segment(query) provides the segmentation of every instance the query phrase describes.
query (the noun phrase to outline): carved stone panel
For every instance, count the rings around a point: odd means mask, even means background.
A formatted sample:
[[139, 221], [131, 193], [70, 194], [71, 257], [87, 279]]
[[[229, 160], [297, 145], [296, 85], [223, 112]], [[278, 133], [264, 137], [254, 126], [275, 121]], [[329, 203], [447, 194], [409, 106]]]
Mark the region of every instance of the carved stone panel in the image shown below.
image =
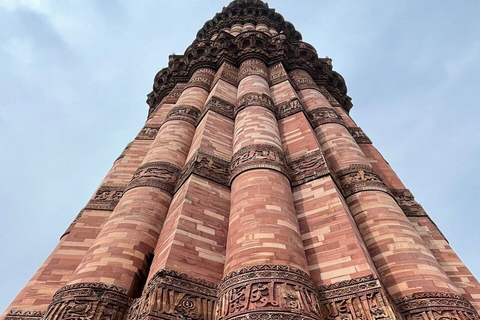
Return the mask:
[[270, 78], [269, 78], [271, 86], [273, 86], [284, 81], [288, 79], [288, 76], [284, 68], [282, 63], [278, 63], [269, 68], [269, 72]]
[[163, 269], [156, 274], [144, 291], [141, 298], [137, 299], [130, 309], [127, 320], [148, 319], [153, 318], [160, 319], [171, 319], [214, 320], [217, 300], [217, 292], [215, 284], [195, 278], [190, 277], [182, 273], [166, 269]]
[[291, 177], [291, 182], [292, 186], [297, 186], [316, 179], [329, 173], [325, 160], [320, 150], [318, 150], [309, 153], [299, 158], [293, 160], [288, 163], [290, 169]]
[[78, 283], [80, 284], [69, 285], [61, 289], [55, 293], [53, 300], [44, 316], [43, 320], [123, 320], [131, 303], [131, 299], [127, 297], [126, 290], [117, 286], [100, 283]]
[[268, 80], [268, 70], [264, 62], [258, 59], [249, 59], [242, 62], [239, 71], [239, 82], [243, 79], [248, 76], [256, 75]]
[[320, 286], [319, 293], [322, 319], [329, 320], [360, 320], [401, 319], [395, 312], [391, 304], [381, 286], [379, 280], [371, 276], [362, 277], [340, 282], [326, 286]]
[[187, 122], [193, 125], [196, 125], [198, 119], [200, 114], [200, 110], [192, 106], [184, 105], [179, 105], [181, 106], [176, 106], [170, 110], [167, 116], [165, 121], [176, 120], [182, 120]]
[[217, 73], [216, 77], [232, 85], [237, 86], [238, 84], [238, 69], [232, 65], [228, 63], [224, 63], [221, 69]]
[[45, 312], [43, 311], [34, 311], [14, 310], [10, 310], [6, 315], [5, 319], [3, 320], [41, 320], [45, 314]]
[[230, 165], [231, 181], [240, 173], [255, 168], [266, 168], [275, 170], [284, 173], [288, 178], [290, 175], [289, 170], [286, 164], [286, 160], [281, 149], [274, 146], [263, 144], [256, 144], [244, 147], [237, 151], [233, 156]]
[[389, 189], [385, 185], [378, 174], [374, 172], [373, 168], [363, 165], [352, 165], [348, 167], [337, 171], [336, 170], [335, 175], [341, 190], [345, 197], [347, 197], [357, 192], [363, 191], [367, 191], [376, 190], [385, 192], [390, 193]]
[[430, 292], [424, 292], [402, 297], [395, 300], [395, 302], [403, 316], [407, 320], [476, 320], [480, 319], [479, 315], [472, 305], [464, 298], [462, 296], [450, 293]]
[[183, 91], [185, 88], [187, 84], [185, 83], [177, 83], [173, 89], [165, 98], [163, 101], [164, 104], [175, 104]]
[[358, 144], [372, 144], [372, 142], [361, 128], [357, 127], [350, 127], [352, 128], [348, 128], [350, 133], [357, 143]]
[[204, 151], [199, 148], [196, 153], [187, 164], [182, 171], [178, 180], [176, 189], [178, 190], [181, 186], [188, 178], [191, 174], [195, 174], [202, 177], [206, 178], [226, 186], [229, 186], [230, 182], [230, 178], [229, 169], [230, 162], [226, 160]]
[[269, 110], [274, 114], [276, 114], [276, 108], [274, 103], [271, 97], [265, 94], [261, 94], [252, 92], [248, 92], [239, 98], [236, 105], [235, 112], [235, 116], [242, 110], [247, 107], [252, 106], [258, 106], [263, 107]]
[[159, 161], [155, 162], [148, 163], [139, 167], [133, 177], [126, 190], [132, 189], [132, 188], [145, 186], [158, 188], [172, 194], [174, 190], [176, 181], [177, 181], [181, 168], [166, 162]]
[[278, 265], [260, 265], [245, 268], [233, 272], [226, 276], [220, 285], [219, 292], [218, 314], [216, 318], [220, 320], [233, 319], [320, 319], [320, 310], [314, 284], [309, 275], [299, 269]]
[[199, 87], [209, 91], [213, 82], [214, 77], [216, 72], [212, 69], [208, 68], [200, 68], [202, 69], [198, 69], [190, 79], [186, 86], [186, 88], [195, 87]]
[[85, 209], [103, 210], [109, 210], [113, 211], [123, 194], [126, 187], [125, 185], [113, 185], [105, 184], [100, 187], [90, 201], [86, 205]]
[[279, 120], [299, 112], [303, 111], [303, 107], [301, 103], [297, 98], [294, 98], [290, 100], [290, 101], [282, 103], [277, 106], [277, 119]]
[[414, 198], [413, 194], [407, 189], [391, 189], [392, 194], [400, 207], [407, 217], [408, 216], [413, 217], [428, 216], [423, 208]]
[[337, 107], [335, 106], [341, 107], [339, 103], [337, 101], [327, 89], [323, 86], [318, 86], [319, 90], [325, 98], [332, 106]]
[[342, 118], [335, 112], [333, 108], [327, 107], [320, 107], [313, 110], [309, 111], [307, 115], [309, 120], [311, 124], [314, 129], [323, 124], [328, 123], [337, 123], [342, 125], [346, 125], [345, 124]]
[[234, 105], [220, 98], [213, 96], [208, 101], [205, 105], [204, 110], [199, 118], [199, 120], [201, 119], [204, 114], [210, 110], [215, 111], [215, 112], [220, 114], [233, 120], [234, 118]]
[[318, 86], [306, 70], [297, 69], [290, 72], [289, 71], [289, 76], [292, 81], [295, 88], [298, 91], [305, 89], [313, 89], [318, 90]]
[[139, 133], [136, 138], [136, 139], [141, 140], [154, 140], [160, 128], [161, 127], [144, 127]]

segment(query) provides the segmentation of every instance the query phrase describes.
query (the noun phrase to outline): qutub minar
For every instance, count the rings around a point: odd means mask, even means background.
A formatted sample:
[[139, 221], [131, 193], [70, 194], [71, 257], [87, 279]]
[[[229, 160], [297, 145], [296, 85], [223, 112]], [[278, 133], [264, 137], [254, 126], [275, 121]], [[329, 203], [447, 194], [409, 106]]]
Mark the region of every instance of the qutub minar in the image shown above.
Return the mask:
[[124, 150], [91, 199], [62, 236], [58, 245], [3, 314], [2, 319], [134, 320], [138, 319], [253, 320], [372, 320], [376, 319], [455, 320], [480, 320], [480, 285], [451, 248], [439, 230], [364, 133], [348, 115], [352, 106], [343, 77], [333, 70], [330, 58], [319, 58], [314, 48], [301, 40], [301, 34], [279, 14], [259, 0], [235, 0], [204, 25], [184, 54], [170, 56], [169, 65], [155, 76], [153, 90], [148, 96], [148, 119], [138, 135]]

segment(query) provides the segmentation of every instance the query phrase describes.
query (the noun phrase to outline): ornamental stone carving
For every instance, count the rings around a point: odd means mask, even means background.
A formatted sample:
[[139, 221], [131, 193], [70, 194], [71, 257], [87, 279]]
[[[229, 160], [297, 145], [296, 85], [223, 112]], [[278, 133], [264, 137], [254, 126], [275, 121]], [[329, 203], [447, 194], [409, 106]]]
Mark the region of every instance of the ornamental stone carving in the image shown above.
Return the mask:
[[127, 317], [128, 320], [147, 319], [157, 318], [164, 319], [169, 319], [214, 320], [216, 311], [217, 295], [216, 285], [210, 282], [188, 276], [182, 273], [166, 269], [163, 269], [157, 273], [144, 290], [141, 298], [137, 299], [132, 306]]
[[337, 101], [332, 95], [325, 87], [326, 86], [318, 86], [319, 91], [320, 91], [326, 100], [334, 107], [341, 107]]
[[77, 283], [79, 284], [69, 285], [61, 289], [55, 293], [53, 300], [44, 316], [43, 320], [123, 320], [132, 301], [128, 297], [124, 288], [113, 285], [108, 285], [101, 283]]
[[235, 116], [242, 110], [250, 106], [258, 106], [263, 107], [269, 110], [274, 114], [276, 114], [276, 108], [274, 103], [271, 97], [266, 94], [255, 93], [253, 92], [248, 92], [241, 96], [237, 101], [235, 108]]
[[177, 83], [173, 89], [165, 98], [162, 102], [165, 104], [175, 104], [183, 91], [186, 87], [187, 83]]
[[165, 191], [172, 194], [174, 190], [176, 181], [177, 181], [181, 168], [175, 165], [165, 162], [159, 161], [145, 164], [139, 167], [133, 176], [133, 177], [126, 190], [126, 191], [137, 187], [154, 187]]
[[213, 81], [215, 74], [215, 70], [208, 68], [202, 68], [197, 70], [196, 70], [194, 74], [187, 83], [186, 88], [195, 87], [199, 87], [209, 91], [213, 82]]
[[403, 316], [407, 320], [422, 320], [426, 319], [431, 320], [476, 320], [480, 319], [480, 316], [474, 308], [466, 299], [459, 295], [450, 293], [432, 292], [425, 292], [423, 293], [418, 293], [396, 299], [395, 302]]
[[220, 114], [230, 119], [234, 120], [234, 110], [235, 106], [232, 104], [220, 98], [213, 96], [212, 96], [205, 105], [204, 110], [199, 118], [199, 121], [203, 116], [204, 114], [210, 110]]
[[92, 199], [88, 203], [84, 209], [105, 210], [114, 210], [119, 201], [123, 194], [126, 187], [125, 185], [106, 184], [99, 187]]
[[274, 86], [286, 80], [288, 80], [288, 76], [282, 64], [283, 63], [278, 63], [269, 68], [269, 73], [270, 77], [269, 78], [271, 86]]
[[348, 129], [352, 136], [358, 144], [372, 144], [372, 142], [361, 128], [357, 127], [350, 127], [352, 128], [348, 128]]
[[320, 319], [320, 310], [314, 284], [307, 273], [298, 269], [279, 265], [259, 265], [237, 270], [227, 275], [219, 286], [218, 320], [235, 319]]
[[331, 285], [319, 287], [319, 295], [322, 319], [329, 320], [361, 320], [402, 319], [394, 311], [385, 293], [381, 287], [379, 280], [370, 275], [336, 283]]
[[201, 112], [200, 110], [195, 107], [187, 105], [179, 105], [181, 106], [176, 106], [170, 110], [166, 117], [165, 123], [167, 121], [176, 120], [180, 120], [185, 121], [193, 125], [196, 125], [198, 119]]
[[293, 160], [288, 163], [292, 179], [291, 182], [292, 186], [297, 186], [316, 179], [323, 176], [327, 175], [329, 171], [327, 167], [326, 162], [320, 150], [318, 150], [309, 153], [299, 158]]
[[199, 149], [183, 169], [178, 180], [176, 191], [178, 190], [192, 173], [202, 177], [216, 182], [229, 187], [230, 178], [229, 169], [230, 162], [205, 151]]
[[154, 140], [160, 128], [161, 127], [144, 127], [139, 133], [136, 138], [136, 139], [141, 140]]
[[289, 116], [297, 113], [303, 111], [303, 107], [301, 103], [298, 98], [294, 98], [290, 100], [290, 101], [279, 104], [277, 108], [277, 119], [279, 120]]
[[237, 86], [239, 81], [238, 76], [238, 68], [237, 68], [232, 65], [228, 63], [224, 63], [217, 73], [216, 74], [214, 82], [215, 84], [218, 78], [232, 85]]
[[256, 168], [266, 168], [278, 171], [289, 177], [289, 170], [286, 164], [286, 160], [281, 149], [275, 146], [263, 144], [254, 144], [242, 148], [233, 155], [230, 165], [231, 181], [242, 172]]
[[413, 194], [407, 189], [391, 189], [392, 194], [400, 207], [405, 214], [407, 216], [411, 217], [415, 217], [428, 216], [423, 208], [414, 198]]
[[34, 311], [14, 310], [10, 310], [6, 315], [5, 319], [3, 320], [41, 320], [45, 314], [45, 311]]
[[318, 86], [307, 71], [299, 69], [298, 69], [290, 72], [289, 71], [289, 76], [292, 81], [293, 84], [297, 91], [303, 90], [306, 89], [313, 89], [318, 90]]
[[319, 107], [307, 113], [308, 118], [311, 124], [314, 129], [323, 124], [330, 123], [335, 123], [343, 125], [346, 125], [341, 117], [341, 116], [336, 113], [333, 108], [327, 107]]
[[373, 168], [369, 167], [365, 165], [351, 165], [346, 168], [339, 170], [335, 172], [335, 176], [337, 180], [341, 190], [345, 197], [347, 197], [355, 193], [362, 191], [371, 191], [373, 190], [382, 191], [390, 194], [390, 192], [379, 176], [379, 175], [374, 172]]
[[256, 75], [261, 77], [267, 80], [269, 79], [268, 72], [268, 70], [264, 62], [258, 59], [250, 59], [243, 61], [239, 69], [239, 82], [243, 79], [248, 76]]

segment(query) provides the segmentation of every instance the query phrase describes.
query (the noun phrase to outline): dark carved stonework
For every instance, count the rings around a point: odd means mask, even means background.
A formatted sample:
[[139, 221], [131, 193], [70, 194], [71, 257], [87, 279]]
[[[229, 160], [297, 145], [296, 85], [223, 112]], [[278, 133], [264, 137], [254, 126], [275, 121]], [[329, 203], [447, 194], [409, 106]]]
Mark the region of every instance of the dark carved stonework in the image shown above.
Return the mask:
[[182, 273], [166, 269], [163, 269], [157, 273], [144, 290], [141, 298], [137, 299], [133, 304], [127, 317], [128, 320], [153, 319], [168, 319], [173, 320], [180, 319], [203, 320], [214, 320], [216, 311], [217, 295], [216, 285], [210, 282], [188, 276]]
[[219, 71], [216, 73], [214, 82], [215, 84], [218, 79], [220, 79], [232, 85], [237, 86], [239, 81], [238, 76], [238, 68], [237, 68], [232, 65], [228, 63], [224, 63]]
[[329, 173], [326, 163], [321, 151], [317, 150], [309, 153], [299, 158], [293, 160], [288, 163], [290, 170], [292, 179], [291, 182], [292, 186], [297, 186], [316, 179], [325, 175]]
[[237, 270], [227, 275], [219, 286], [218, 320], [232, 319], [321, 319], [317, 293], [313, 282], [307, 273], [298, 269], [279, 265], [259, 265]]
[[205, 114], [210, 110], [215, 111], [215, 112], [220, 114], [233, 120], [234, 118], [234, 108], [235, 108], [233, 104], [229, 103], [222, 99], [214, 96], [212, 96], [205, 105], [204, 109], [201, 116], [199, 117], [199, 121], [203, 116]]
[[119, 201], [123, 194], [126, 187], [125, 185], [111, 185], [105, 184], [100, 187], [92, 198], [88, 203], [84, 209], [105, 210], [114, 210]]
[[125, 156], [127, 152], [131, 147], [133, 143], [133, 141], [129, 143], [122, 152], [121, 155], [114, 161], [117, 161], [125, 157]]
[[341, 116], [336, 113], [333, 108], [327, 107], [320, 107], [308, 112], [308, 118], [314, 129], [323, 124], [330, 123], [335, 123], [343, 125], [346, 125], [341, 117]]
[[186, 105], [179, 105], [181, 106], [176, 106], [170, 110], [166, 117], [165, 123], [166, 121], [175, 120], [182, 120], [187, 122], [193, 125], [196, 125], [201, 112], [200, 111], [200, 110], [195, 107]]
[[328, 102], [334, 107], [341, 107], [339, 103], [337, 101], [331, 94], [324, 86], [319, 86], [318, 88], [319, 90]]
[[276, 114], [276, 108], [274, 103], [271, 97], [266, 94], [255, 93], [253, 92], [249, 92], [242, 95], [238, 100], [237, 98], [237, 103], [235, 109], [235, 116], [243, 109], [249, 106], [258, 106], [263, 107], [269, 110], [274, 114]]
[[45, 312], [43, 311], [32, 311], [14, 310], [10, 310], [6, 315], [5, 319], [3, 320], [41, 320], [45, 314]]
[[64, 287], [55, 293], [53, 300], [44, 316], [43, 320], [123, 320], [132, 301], [128, 297], [124, 288], [112, 285], [108, 285], [101, 283], [80, 283]]
[[269, 78], [271, 86], [273, 86], [282, 82], [286, 80], [288, 80], [288, 76], [282, 64], [283, 63], [278, 63], [273, 66], [269, 68], [269, 73], [270, 77]]
[[286, 164], [286, 160], [281, 149], [274, 146], [263, 144], [254, 144], [242, 148], [233, 155], [230, 165], [231, 181], [239, 174], [244, 171], [256, 168], [266, 168], [278, 171], [284, 174], [288, 177], [290, 176], [288, 168]]
[[243, 61], [239, 69], [239, 82], [243, 79], [248, 76], [256, 75], [261, 77], [267, 80], [269, 79], [268, 74], [268, 70], [264, 62], [260, 60], [256, 59], [251, 59]]
[[177, 186], [176, 190], [178, 190], [188, 178], [191, 174], [195, 174], [229, 187], [230, 180], [229, 169], [230, 162], [228, 160], [220, 158], [212, 154], [202, 150], [199, 148], [195, 154], [182, 171], [178, 180]]
[[166, 162], [159, 161], [145, 164], [139, 167], [133, 176], [133, 177], [126, 190], [126, 191], [136, 187], [153, 187], [158, 188], [172, 194], [174, 190], [176, 181], [177, 181], [181, 168]]
[[195, 87], [199, 87], [209, 91], [213, 82], [213, 81], [215, 74], [215, 70], [208, 68], [201, 68], [196, 71], [194, 75], [190, 79], [186, 86], [186, 88]]
[[368, 137], [362, 129], [358, 127], [350, 127], [352, 128], [348, 128], [350, 133], [357, 143], [358, 144], [372, 144], [371, 140]]
[[183, 91], [186, 87], [187, 84], [185, 83], [177, 83], [174, 88], [167, 96], [162, 102], [165, 104], [175, 104]]
[[379, 280], [370, 275], [345, 281], [338, 282], [331, 285], [319, 287], [319, 295], [322, 319], [329, 320], [358, 320], [397, 319], [401, 319], [395, 312], [382, 288]]
[[423, 208], [414, 198], [413, 194], [407, 189], [391, 189], [392, 194], [400, 207], [406, 216], [415, 217], [428, 216]]
[[282, 103], [277, 106], [277, 119], [279, 120], [299, 112], [303, 111], [303, 107], [301, 103], [297, 98], [294, 98], [290, 100], [290, 101]]
[[299, 91], [305, 89], [313, 89], [318, 90], [318, 85], [312, 79], [310, 75], [304, 70], [298, 69], [290, 72], [289, 75], [290, 79], [291, 79], [293, 84], [297, 91]]
[[345, 197], [347, 197], [355, 193], [362, 191], [370, 191], [374, 190], [381, 191], [391, 194], [389, 190], [378, 175], [374, 171], [372, 168], [364, 165], [351, 165], [346, 168], [336, 171], [335, 174], [341, 190]]
[[470, 303], [464, 298], [462, 296], [450, 293], [430, 292], [426, 292], [422, 293], [418, 293], [396, 299], [395, 302], [403, 316], [407, 320], [476, 320], [480, 319], [479, 315]]
[[144, 127], [139, 133], [136, 138], [136, 139], [141, 140], [154, 140], [158, 132], [160, 127]]

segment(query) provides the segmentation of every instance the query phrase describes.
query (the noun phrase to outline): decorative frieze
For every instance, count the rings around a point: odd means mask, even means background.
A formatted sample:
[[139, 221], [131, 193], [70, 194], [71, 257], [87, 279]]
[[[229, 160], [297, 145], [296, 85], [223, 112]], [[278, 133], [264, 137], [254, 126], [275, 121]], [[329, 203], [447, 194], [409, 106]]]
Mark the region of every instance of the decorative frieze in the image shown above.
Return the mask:
[[290, 72], [289, 71], [289, 76], [296, 90], [298, 91], [306, 89], [313, 89], [318, 90], [318, 86], [307, 71], [301, 69], [297, 69]]
[[126, 190], [126, 191], [133, 188], [138, 187], [153, 187], [158, 188], [172, 194], [174, 190], [176, 181], [177, 181], [181, 168], [175, 165], [165, 162], [159, 161], [145, 164], [139, 167], [133, 176], [133, 177]]
[[351, 165], [335, 172], [335, 176], [344, 196], [347, 197], [357, 192], [364, 191], [370, 191], [375, 190], [390, 193], [389, 189], [386, 186], [378, 174], [374, 172], [373, 168], [365, 165]]
[[318, 150], [309, 153], [299, 158], [293, 160], [288, 163], [290, 169], [291, 177], [291, 182], [292, 186], [297, 186], [316, 179], [329, 173], [325, 160], [320, 150]]
[[428, 216], [423, 208], [415, 199], [412, 193], [407, 189], [391, 189], [392, 194], [400, 207], [406, 216], [415, 217]]
[[127, 295], [126, 290], [122, 287], [100, 283], [79, 283], [64, 287], [55, 293], [53, 300], [44, 316], [43, 320], [106, 320], [123, 320], [132, 301]]
[[405, 320], [410, 320], [476, 320], [480, 319], [479, 315], [472, 305], [466, 299], [459, 295], [450, 293], [432, 292], [423, 292], [399, 298], [394, 301]]
[[372, 144], [372, 142], [361, 128], [357, 127], [350, 127], [348, 129], [350, 133], [357, 143], [358, 144]]
[[228, 63], [224, 63], [220, 69], [217, 73], [215, 77], [214, 84], [218, 78], [232, 85], [237, 86], [239, 81], [238, 76], [238, 68], [237, 68], [232, 65]]
[[209, 91], [211, 88], [215, 74], [215, 70], [208, 68], [203, 68], [196, 70], [194, 74], [190, 79], [185, 88], [195, 87], [199, 87]]
[[136, 138], [138, 140], [154, 140], [160, 128], [161, 127], [144, 127], [139, 133]]
[[164, 103], [162, 104], [175, 104], [183, 91], [185, 88], [187, 84], [185, 83], [177, 83], [173, 89], [164, 99], [162, 102]]
[[262, 94], [253, 92], [248, 92], [240, 97], [237, 101], [235, 109], [235, 116], [242, 110], [250, 106], [258, 106], [263, 107], [269, 110], [274, 114], [276, 114], [276, 108], [274, 103], [271, 97], [266, 94]]
[[179, 319], [210, 320], [214, 320], [216, 311], [217, 295], [216, 284], [196, 278], [190, 277], [185, 274], [167, 269], [163, 269], [157, 273], [143, 292], [142, 297], [136, 300], [129, 312], [127, 319], [133, 320], [149, 318], [168, 319], [175, 320]]
[[100, 187], [90, 201], [89, 201], [84, 209], [105, 210], [112, 210], [115, 208], [123, 194], [126, 187], [125, 185], [105, 184]]
[[346, 125], [341, 117], [341, 116], [336, 113], [333, 108], [327, 107], [320, 107], [315, 109], [308, 112], [307, 115], [309, 120], [311, 124], [314, 129], [323, 124], [330, 123], [335, 123], [343, 125]]
[[319, 86], [318, 88], [320, 92], [324, 97], [332, 106], [337, 107], [335, 106], [341, 107], [339, 103], [337, 101], [327, 89], [323, 86]]
[[289, 170], [286, 164], [286, 160], [282, 151], [277, 147], [271, 145], [261, 144], [254, 144], [242, 148], [233, 155], [230, 165], [231, 181], [239, 174], [244, 171], [256, 168], [266, 168], [278, 171], [289, 177]]
[[270, 77], [269, 78], [271, 86], [273, 86], [282, 82], [286, 80], [288, 80], [288, 75], [284, 68], [282, 63], [278, 63], [269, 68], [269, 73]]
[[290, 100], [290, 101], [282, 103], [277, 106], [277, 119], [279, 120], [299, 112], [303, 111], [303, 107], [301, 103], [298, 98], [294, 98]]
[[198, 149], [194, 156], [190, 160], [182, 171], [178, 180], [176, 189], [178, 190], [188, 178], [191, 174], [195, 174], [229, 187], [230, 180], [229, 167], [230, 163], [228, 160], [220, 158], [212, 154], [202, 150]]
[[200, 110], [195, 107], [187, 105], [179, 105], [181, 106], [176, 106], [170, 110], [166, 117], [165, 121], [176, 120], [180, 120], [185, 121], [193, 125], [196, 125], [198, 119], [201, 112]]
[[212, 96], [205, 105], [204, 110], [199, 118], [199, 121], [203, 116], [204, 114], [210, 110], [220, 114], [233, 120], [234, 118], [234, 110], [235, 106], [233, 104], [229, 103], [222, 99], [214, 96]]
[[322, 319], [329, 320], [342, 320], [346, 319], [353, 320], [361, 320], [400, 319], [395, 314], [386, 295], [381, 286], [380, 281], [372, 275], [339, 282], [326, 286], [319, 286], [319, 295]]
[[258, 59], [250, 59], [243, 61], [239, 69], [239, 75], [238, 80], [240, 81], [246, 77], [249, 76], [256, 75], [261, 77], [267, 80], [269, 79], [268, 74], [268, 70], [264, 62]]
[[318, 304], [318, 299], [314, 284], [308, 274], [298, 269], [280, 265], [257, 265], [235, 271], [227, 275], [220, 285], [217, 320], [234, 319], [320, 319], [320, 308]]
[[43, 311], [34, 311], [14, 310], [10, 310], [6, 315], [5, 319], [3, 320], [41, 320], [45, 314], [45, 312]]

